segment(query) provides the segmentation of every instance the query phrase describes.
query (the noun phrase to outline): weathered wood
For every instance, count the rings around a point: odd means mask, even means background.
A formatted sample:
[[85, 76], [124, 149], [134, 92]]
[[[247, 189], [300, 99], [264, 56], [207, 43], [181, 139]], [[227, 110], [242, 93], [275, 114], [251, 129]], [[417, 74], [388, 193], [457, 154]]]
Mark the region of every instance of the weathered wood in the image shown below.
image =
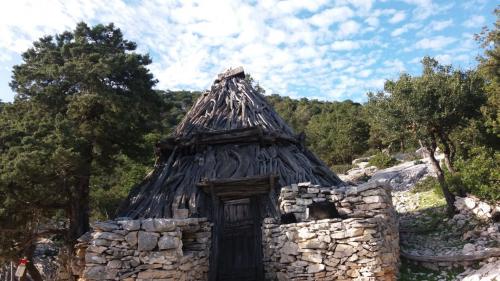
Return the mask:
[[[226, 200], [246, 194], [266, 197], [266, 207], [273, 212], [271, 206], [277, 204], [277, 199], [269, 191], [269, 174], [276, 174], [275, 185], [279, 187], [306, 181], [323, 186], [336, 186], [344, 184], [327, 166], [309, 151], [303, 144], [303, 137], [297, 136], [268, 103], [242, 76], [232, 74], [214, 83], [209, 91], [204, 92], [176, 128], [172, 136], [159, 143], [156, 150], [159, 156], [155, 169], [147, 179], [133, 189], [125, 202], [121, 206], [118, 216], [127, 216], [132, 218], [151, 217], [171, 217], [173, 208], [188, 208], [190, 216], [205, 216], [215, 220], [215, 215], [210, 208], [213, 203], [209, 192], [204, 191], [202, 179], [237, 179], [231, 183], [214, 182], [215, 186], [224, 185], [221, 189], [217, 187], [214, 193]], [[255, 177], [265, 177], [261, 184]], [[256, 187], [247, 189], [243, 187], [252, 185]], [[266, 193], [259, 186], [264, 186]]]
[[401, 257], [414, 261], [423, 262], [435, 263], [436, 262], [452, 262], [477, 261], [486, 259], [492, 257], [500, 257], [500, 248], [485, 250], [469, 255], [461, 255], [439, 256], [431, 256], [415, 255], [407, 253], [401, 250], [400, 253]]

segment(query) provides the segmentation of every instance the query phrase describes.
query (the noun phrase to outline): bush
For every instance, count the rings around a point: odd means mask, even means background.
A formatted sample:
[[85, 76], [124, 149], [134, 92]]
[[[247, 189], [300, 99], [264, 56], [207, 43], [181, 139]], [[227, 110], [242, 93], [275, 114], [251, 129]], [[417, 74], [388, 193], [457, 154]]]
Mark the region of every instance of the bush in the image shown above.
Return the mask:
[[380, 169], [385, 168], [387, 168], [395, 165], [395, 164], [399, 162], [394, 158], [391, 156], [381, 152], [380, 152], [371, 157], [368, 164], [375, 166]]
[[429, 176], [415, 184], [415, 185], [411, 190], [410, 192], [416, 194], [414, 193], [418, 193], [433, 190], [437, 193], [441, 193], [441, 188], [436, 178], [432, 177]]
[[336, 174], [346, 174], [348, 170], [352, 169], [353, 167], [353, 165], [349, 164], [340, 164], [336, 165], [332, 165], [331, 168]]
[[500, 200], [500, 152], [484, 147], [475, 147], [470, 152], [470, 157], [466, 160], [458, 160], [456, 165], [458, 169], [460, 180], [464, 187], [465, 191], [486, 200]]

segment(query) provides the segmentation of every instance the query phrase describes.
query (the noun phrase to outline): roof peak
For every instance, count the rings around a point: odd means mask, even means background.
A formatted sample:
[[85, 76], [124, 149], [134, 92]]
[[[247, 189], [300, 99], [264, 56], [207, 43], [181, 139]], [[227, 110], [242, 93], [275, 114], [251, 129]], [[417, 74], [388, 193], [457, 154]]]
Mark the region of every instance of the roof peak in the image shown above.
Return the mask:
[[231, 67], [227, 69], [223, 72], [217, 75], [217, 77], [216, 81], [221, 81], [221, 80], [230, 78], [235, 77], [239, 77], [244, 78], [245, 76], [244, 70], [242, 66], [237, 66], [239, 67], [231, 68]]

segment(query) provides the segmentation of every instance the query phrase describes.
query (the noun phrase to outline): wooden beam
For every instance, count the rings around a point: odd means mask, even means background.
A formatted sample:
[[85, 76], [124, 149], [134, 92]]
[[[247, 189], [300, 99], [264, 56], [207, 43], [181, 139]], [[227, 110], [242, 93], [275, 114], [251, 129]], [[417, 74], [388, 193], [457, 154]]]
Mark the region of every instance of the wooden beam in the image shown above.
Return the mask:
[[494, 249], [482, 251], [470, 255], [466, 255], [458, 254], [460, 255], [442, 256], [431, 256], [415, 255], [403, 252], [402, 250], [400, 253], [401, 257], [414, 261], [423, 262], [435, 263], [436, 262], [453, 262], [474, 261], [483, 260], [492, 257], [500, 257], [500, 248], [496, 248], [498, 249]]
[[300, 145], [300, 141], [297, 136], [289, 135], [278, 132], [266, 132], [260, 127], [255, 126], [251, 127], [229, 130], [225, 130], [199, 133], [191, 135], [189, 138], [175, 138], [171, 137], [157, 143], [156, 147], [159, 149], [168, 150], [172, 150], [176, 147], [194, 147], [198, 145], [211, 145], [233, 143], [261, 143], [262, 145], [280, 143], [291, 143]]

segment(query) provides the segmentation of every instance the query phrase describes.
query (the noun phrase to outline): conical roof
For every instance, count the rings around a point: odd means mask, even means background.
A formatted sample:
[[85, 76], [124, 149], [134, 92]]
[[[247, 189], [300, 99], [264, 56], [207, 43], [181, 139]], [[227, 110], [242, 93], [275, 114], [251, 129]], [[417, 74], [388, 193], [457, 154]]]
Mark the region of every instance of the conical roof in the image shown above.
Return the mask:
[[292, 130], [268, 103], [264, 96], [257, 92], [245, 78], [243, 69], [240, 67], [233, 70], [231, 69], [220, 75], [211, 87], [210, 91], [206, 91], [197, 101], [189, 112], [177, 127], [175, 131], [175, 136], [187, 136], [197, 132], [204, 132], [227, 130], [259, 126], [265, 132], [277, 132], [293, 137], [294, 135]]
[[[321, 161], [305, 147], [303, 136], [296, 136], [293, 131], [273, 109], [262, 94], [257, 92], [246, 79], [242, 68], [236, 68], [219, 75], [210, 89], [199, 98], [177, 127], [173, 135], [157, 145], [160, 156], [154, 171], [140, 184], [134, 188], [119, 210], [119, 215], [133, 218], [158, 217], [172, 217], [176, 209], [189, 209], [190, 216], [210, 216], [211, 203], [210, 197], [201, 190], [200, 184], [207, 181], [216, 182], [223, 180], [234, 179], [241, 185], [248, 179], [272, 177], [277, 189], [273, 192], [278, 193], [280, 187], [301, 182], [309, 182], [326, 187], [335, 187], [344, 183]], [[277, 202], [272, 194], [266, 204], [275, 206]]]

